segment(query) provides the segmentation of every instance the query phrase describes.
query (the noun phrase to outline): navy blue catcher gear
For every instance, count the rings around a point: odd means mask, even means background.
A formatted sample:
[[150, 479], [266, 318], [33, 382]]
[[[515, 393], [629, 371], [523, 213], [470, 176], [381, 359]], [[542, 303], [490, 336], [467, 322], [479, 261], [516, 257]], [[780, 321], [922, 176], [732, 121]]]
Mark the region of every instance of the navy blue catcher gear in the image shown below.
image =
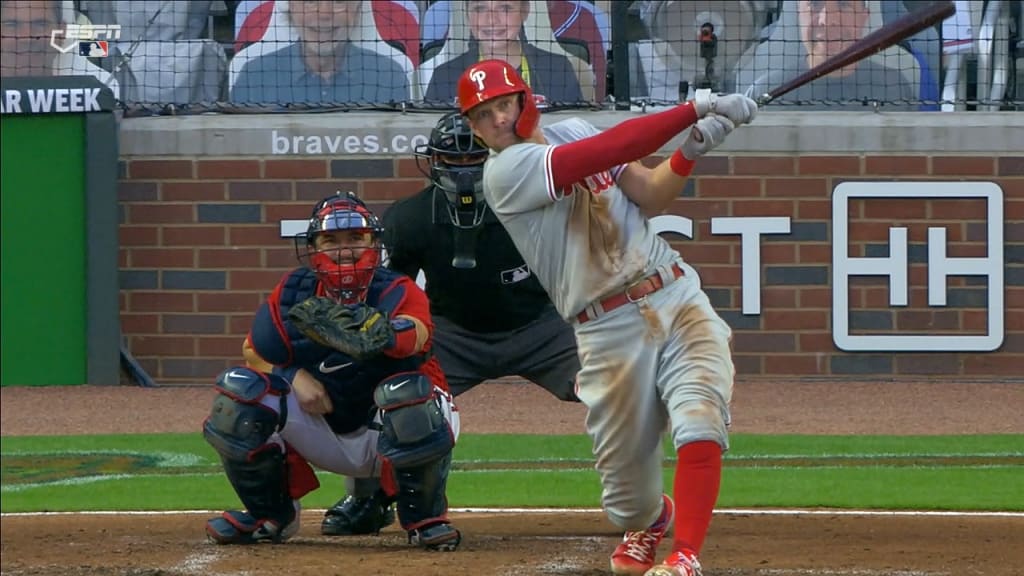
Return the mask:
[[449, 526], [447, 516], [446, 484], [451, 464], [451, 452], [455, 442], [453, 431], [442, 410], [437, 390], [426, 376], [417, 372], [405, 372], [388, 377], [376, 387], [373, 398], [380, 411], [381, 431], [378, 440], [378, 452], [390, 461], [398, 487], [397, 512], [402, 527], [408, 531], [410, 541], [433, 550], [455, 550], [461, 539], [459, 532]]
[[[288, 475], [284, 446], [268, 441], [286, 419], [285, 397], [290, 389], [288, 383], [278, 376], [260, 372], [244, 367], [235, 367], [221, 373], [214, 385], [218, 393], [203, 427], [203, 436], [219, 455], [229, 481], [247, 511], [229, 511], [207, 522], [207, 535], [216, 542], [223, 544], [253, 543], [263, 540], [278, 542], [290, 536], [298, 527], [298, 510], [288, 491]], [[268, 395], [280, 397], [278, 412], [265, 406], [260, 401]]]
[[378, 452], [390, 460], [395, 469], [416, 467], [436, 461], [450, 453], [455, 443], [453, 432], [442, 411], [434, 386], [427, 376], [419, 372], [405, 372], [390, 376], [381, 382], [374, 391], [374, 401], [380, 411], [382, 429], [378, 441]]

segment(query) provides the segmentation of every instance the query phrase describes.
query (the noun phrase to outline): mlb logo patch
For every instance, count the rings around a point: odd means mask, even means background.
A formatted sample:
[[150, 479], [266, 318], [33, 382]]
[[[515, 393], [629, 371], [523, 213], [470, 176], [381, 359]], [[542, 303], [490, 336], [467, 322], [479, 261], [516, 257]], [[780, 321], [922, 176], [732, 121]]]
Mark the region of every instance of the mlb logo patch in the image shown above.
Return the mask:
[[81, 56], [88, 57], [105, 57], [109, 55], [109, 46], [108, 41], [91, 40], [93, 41], [83, 41], [79, 42], [79, 52]]
[[501, 272], [501, 279], [503, 284], [513, 284], [525, 280], [530, 277], [531, 273], [527, 265], [525, 264], [517, 268], [506, 270]]

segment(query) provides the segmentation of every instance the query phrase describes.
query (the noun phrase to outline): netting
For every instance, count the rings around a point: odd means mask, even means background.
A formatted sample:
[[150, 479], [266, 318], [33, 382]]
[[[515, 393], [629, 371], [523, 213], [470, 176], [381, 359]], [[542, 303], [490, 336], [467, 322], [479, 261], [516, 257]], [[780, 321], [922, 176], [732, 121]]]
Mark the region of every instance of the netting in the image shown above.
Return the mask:
[[[549, 0], [545, 1], [281, 0], [212, 1], [208, 0], [3, 0], [0, 76], [93, 75], [109, 85], [124, 108], [152, 113], [223, 112], [267, 112], [352, 109], [449, 109], [454, 107], [456, 78], [474, 61], [497, 57], [511, 62], [551, 108], [604, 108], [678, 103], [700, 88], [760, 96], [885, 24], [929, 3], [918, 0], [785, 0], [623, 1]], [[892, 47], [774, 100], [772, 107], [813, 110], [1018, 110], [1024, 108], [1024, 1], [957, 0], [957, 15]]]

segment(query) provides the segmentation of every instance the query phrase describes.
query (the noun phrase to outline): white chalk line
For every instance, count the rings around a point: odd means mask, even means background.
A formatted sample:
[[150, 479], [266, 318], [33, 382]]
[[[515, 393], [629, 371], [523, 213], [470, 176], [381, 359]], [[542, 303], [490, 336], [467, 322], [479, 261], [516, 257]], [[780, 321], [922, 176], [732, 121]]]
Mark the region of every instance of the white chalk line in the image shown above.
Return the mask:
[[[1024, 518], [1024, 512], [1004, 511], [883, 510], [857, 509], [742, 508], [715, 509], [714, 514], [730, 515], [801, 516], [862, 516], [911, 517], [915, 516], [966, 517], [995, 517]], [[67, 516], [113, 515], [117, 516], [144, 515], [154, 515], [221, 514], [223, 510], [212, 510], [195, 509], [191, 510], [181, 510], [71, 511], [6, 512], [0, 513], [0, 517]], [[604, 512], [598, 508], [536, 508], [514, 507], [507, 508], [465, 507], [461, 508], [450, 508], [448, 512], [475, 514], [597, 514]], [[309, 509], [303, 508], [303, 512], [322, 513], [327, 509]]]
[[[50, 488], [58, 486], [76, 486], [122, 480], [131, 480], [151, 478], [167, 478], [168, 474], [146, 474], [124, 473], [114, 473], [112, 474], [105, 474], [75, 477], [39, 482], [11, 484], [0, 486], [0, 493], [16, 493], [30, 490]], [[210, 473], [186, 473], [174, 474], [173, 478], [202, 478], [223, 475], [223, 473], [208, 472]]]

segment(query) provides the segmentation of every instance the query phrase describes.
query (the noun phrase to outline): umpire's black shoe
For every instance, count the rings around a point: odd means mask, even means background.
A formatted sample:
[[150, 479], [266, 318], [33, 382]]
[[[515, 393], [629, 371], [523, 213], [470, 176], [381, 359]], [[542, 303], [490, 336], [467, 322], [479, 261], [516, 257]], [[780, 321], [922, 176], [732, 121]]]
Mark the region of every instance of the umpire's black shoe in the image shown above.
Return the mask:
[[330, 536], [377, 534], [383, 528], [395, 522], [396, 517], [394, 508], [389, 500], [382, 492], [378, 491], [374, 496], [357, 498], [353, 496], [346, 497], [327, 510], [321, 526], [321, 534]]

